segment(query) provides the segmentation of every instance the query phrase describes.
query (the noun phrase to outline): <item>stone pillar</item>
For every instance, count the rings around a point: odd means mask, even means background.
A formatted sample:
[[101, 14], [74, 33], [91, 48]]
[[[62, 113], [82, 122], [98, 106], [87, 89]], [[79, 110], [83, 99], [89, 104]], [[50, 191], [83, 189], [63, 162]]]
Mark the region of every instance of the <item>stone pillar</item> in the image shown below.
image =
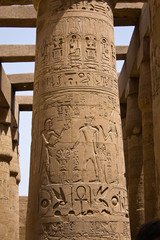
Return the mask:
[[9, 223], [8, 225], [10, 213], [9, 202], [9, 186], [10, 182], [9, 167], [10, 162], [12, 158], [12, 141], [11, 134], [10, 121], [6, 121], [5, 117], [8, 115], [8, 109], [4, 108], [0, 108], [0, 239], [7, 240], [9, 240], [8, 232], [9, 230]]
[[13, 142], [13, 157], [10, 163], [10, 181], [9, 200], [10, 209], [9, 226], [9, 239], [11, 239], [18, 240], [19, 238], [19, 186], [18, 186], [16, 177], [17, 177], [19, 169], [18, 164], [18, 147], [17, 142]]
[[159, 0], [149, 0], [150, 8], [150, 14], [151, 17], [150, 22], [150, 38], [151, 42], [150, 46], [151, 64], [151, 75], [152, 89], [152, 93], [153, 121], [153, 127], [154, 143], [155, 165], [155, 170], [154, 168], [156, 178], [154, 183], [153, 181], [153, 187], [156, 187], [155, 198], [158, 201], [155, 201], [155, 210], [152, 216], [152, 218], [156, 218], [160, 216], [160, 149], [159, 145], [160, 141], [160, 133], [159, 135], [160, 129], [160, 31], [159, 24], [160, 8], [160, 4]]
[[111, 1], [92, 1], [70, 0], [66, 1], [54, 0], [41, 0], [38, 9], [36, 67], [34, 89], [32, 144], [29, 195], [27, 223], [27, 240], [44, 239], [82, 239], [108, 239], [113, 238], [130, 239], [129, 231], [128, 210], [124, 163], [119, 103], [118, 96], [115, 47], [114, 42], [113, 17]]
[[144, 196], [143, 173], [143, 160], [142, 147], [142, 143], [141, 124], [142, 126], [141, 117], [141, 113], [138, 107], [138, 79], [133, 78], [129, 80], [128, 88], [127, 105], [126, 128], [126, 133], [128, 137], [128, 174], [127, 172], [128, 180], [129, 205], [129, 210], [131, 230], [131, 236], [134, 240], [140, 226], [144, 223]]
[[157, 200], [156, 196], [157, 196], [155, 168], [154, 144], [153, 137], [153, 122], [152, 101], [152, 91], [151, 80], [150, 63], [149, 61], [141, 62], [140, 71], [139, 95], [139, 106], [142, 112], [142, 120], [143, 150], [143, 154], [144, 176], [144, 186], [145, 208], [145, 220], [146, 222], [152, 220], [157, 215], [156, 210], [157, 212], [157, 203], [156, 205]]

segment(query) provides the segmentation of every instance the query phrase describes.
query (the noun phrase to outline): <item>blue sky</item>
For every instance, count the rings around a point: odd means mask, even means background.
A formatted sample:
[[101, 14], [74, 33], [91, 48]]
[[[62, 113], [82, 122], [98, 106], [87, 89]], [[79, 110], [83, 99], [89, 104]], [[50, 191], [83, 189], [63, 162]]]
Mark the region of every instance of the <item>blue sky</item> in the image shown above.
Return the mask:
[[[20, 160], [21, 178], [21, 182], [19, 188], [19, 194], [22, 196], [27, 196], [28, 194], [29, 169], [30, 154], [31, 134], [31, 130], [32, 112], [20, 112], [19, 134], [20, 138]], [[36, 28], [0, 28], [0, 44], [35, 44], [36, 38]], [[6, 74], [27, 73], [34, 73], [34, 62], [29, 63], [4, 63], [3, 66], [5, 70]], [[130, 40], [134, 29], [133, 27], [115, 27], [115, 45], [129, 45]], [[32, 95], [32, 91], [28, 91], [26, 92], [17, 92], [16, 95]], [[117, 70], [119, 73], [123, 64], [123, 61], [117, 61]]]

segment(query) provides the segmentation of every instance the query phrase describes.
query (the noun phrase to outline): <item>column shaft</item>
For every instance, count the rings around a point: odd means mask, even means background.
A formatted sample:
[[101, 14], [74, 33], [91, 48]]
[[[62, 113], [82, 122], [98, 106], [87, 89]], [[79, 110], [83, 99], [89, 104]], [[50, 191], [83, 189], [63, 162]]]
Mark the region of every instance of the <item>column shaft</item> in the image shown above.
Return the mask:
[[145, 220], [148, 221], [153, 219], [157, 214], [157, 197], [156, 180], [155, 161], [154, 150], [153, 129], [153, 122], [152, 101], [152, 91], [151, 80], [150, 63], [151, 62], [147, 61], [146, 62], [142, 62], [140, 68], [140, 73], [139, 94], [139, 106], [142, 112], [142, 119], [143, 151], [144, 175], [144, 186], [145, 208]]
[[[9, 163], [12, 158], [12, 142], [11, 135], [10, 126], [11, 125], [3, 123], [3, 125], [0, 118], [0, 239], [7, 240], [9, 240], [8, 232], [9, 228], [8, 224], [9, 218], [9, 186], [10, 182], [9, 167]], [[0, 114], [2, 110], [3, 112], [3, 109], [0, 109]]]
[[126, 131], [128, 138], [128, 174], [127, 172], [128, 180], [129, 205], [129, 210], [131, 230], [131, 236], [134, 240], [140, 226], [144, 223], [144, 196], [143, 173], [143, 160], [142, 147], [142, 143], [141, 124], [142, 126], [141, 117], [141, 113], [138, 107], [138, 79], [130, 79], [129, 82], [127, 102], [127, 106], [126, 127]]
[[130, 239], [129, 229], [127, 195], [124, 174], [124, 162], [118, 94], [114, 38], [112, 5], [111, 1], [93, 1], [70, 0], [66, 1], [42, 0], [38, 6], [36, 66], [34, 89], [32, 148], [27, 226], [27, 240], [44, 239], [80, 239], [93, 239], [97, 240], [115, 238]]
[[10, 182], [9, 201], [10, 208], [9, 227], [9, 239], [11, 239], [18, 240], [19, 238], [19, 187], [16, 179], [19, 171], [18, 160], [18, 143], [17, 141], [13, 143], [13, 157], [10, 163]]

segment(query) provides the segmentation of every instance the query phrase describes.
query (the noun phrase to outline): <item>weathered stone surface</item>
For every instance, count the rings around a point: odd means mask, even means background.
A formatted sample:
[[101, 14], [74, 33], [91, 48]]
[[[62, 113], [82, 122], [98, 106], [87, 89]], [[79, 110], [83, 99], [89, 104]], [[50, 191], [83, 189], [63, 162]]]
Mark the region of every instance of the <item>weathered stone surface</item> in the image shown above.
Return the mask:
[[0, 61], [3, 62], [27, 62], [34, 61], [35, 59], [35, 46], [33, 45], [0, 45]]
[[[5, 119], [1, 119], [0, 128], [0, 239], [8, 240], [9, 226], [8, 222], [9, 220], [10, 215], [9, 200], [9, 189], [10, 179], [9, 168], [9, 164], [12, 158], [12, 146], [11, 131], [10, 124], [5, 124], [5, 122], [1, 123]], [[0, 108], [0, 112], [4, 110]], [[1, 114], [0, 113], [0, 118], [1, 118]]]
[[32, 4], [33, 2], [33, 0], [0, 0], [0, 5], [4, 6], [13, 5], [19, 5]]
[[19, 199], [19, 228], [20, 226], [19, 231], [19, 239], [21, 240], [25, 240], [26, 223], [27, 208], [28, 198], [29, 197], [24, 196], [20, 196]]
[[9, 228], [8, 235], [8, 240], [10, 239], [19, 240], [19, 196], [18, 185], [16, 181], [16, 177], [14, 175], [10, 175], [9, 192], [9, 219], [8, 224]]
[[157, 198], [156, 179], [156, 175], [155, 171], [156, 167], [154, 151], [153, 127], [153, 122], [152, 101], [152, 95], [151, 78], [150, 65], [150, 61], [146, 61], [141, 63], [140, 70], [139, 96], [139, 106], [142, 112], [142, 128], [143, 150], [143, 155], [144, 177], [144, 189], [145, 211], [145, 217], [146, 221], [148, 221], [152, 219], [156, 216], [157, 206]]
[[35, 7], [28, 5], [30, 6], [6, 6], [8, 7], [2, 6], [0, 8], [0, 27], [36, 27], [36, 22], [37, 14], [34, 8]]
[[153, 184], [156, 184], [156, 196], [155, 197], [157, 200], [155, 204], [155, 210], [154, 212], [149, 214], [149, 211], [148, 213], [147, 220], [155, 218], [160, 216], [160, 160], [159, 162], [160, 156], [160, 146], [159, 148], [160, 136], [159, 132], [160, 130], [160, 120], [159, 122], [160, 116], [160, 31], [159, 24], [160, 8], [160, 4], [159, 0], [149, 0], [151, 15], [151, 20], [150, 24], [151, 28], [150, 36], [151, 40], [150, 48], [151, 64], [151, 71], [152, 85], [153, 107], [153, 123], [154, 129], [153, 127], [154, 143], [155, 163], [155, 167], [154, 169], [156, 178], [156, 182]]
[[127, 91], [127, 103], [126, 126], [126, 133], [128, 137], [127, 146], [128, 144], [128, 162], [127, 166], [128, 170], [127, 178], [128, 177], [127, 181], [128, 185], [129, 201], [130, 225], [131, 225], [131, 238], [134, 240], [140, 227], [145, 221], [144, 214], [144, 188], [143, 165], [142, 142], [142, 132], [141, 134], [142, 126], [142, 121], [141, 114], [140, 110], [138, 106], [138, 92], [139, 80], [133, 78], [129, 80]]
[[33, 90], [34, 74], [35, 73], [28, 73], [24, 74], [11, 74], [7, 75], [8, 79], [9, 79], [12, 86], [15, 91], [22, 91], [29, 90]]
[[121, 130], [116, 67], [116, 57], [114, 39], [112, 10], [107, 2], [87, 1], [67, 1], [58, 1], [49, 0], [40, 2], [38, 13], [37, 32], [36, 67], [34, 89], [31, 166], [26, 236], [26, 240], [45, 239], [61, 240], [66, 239], [92, 239], [130, 239], [129, 229], [127, 195], [124, 174], [125, 173]]

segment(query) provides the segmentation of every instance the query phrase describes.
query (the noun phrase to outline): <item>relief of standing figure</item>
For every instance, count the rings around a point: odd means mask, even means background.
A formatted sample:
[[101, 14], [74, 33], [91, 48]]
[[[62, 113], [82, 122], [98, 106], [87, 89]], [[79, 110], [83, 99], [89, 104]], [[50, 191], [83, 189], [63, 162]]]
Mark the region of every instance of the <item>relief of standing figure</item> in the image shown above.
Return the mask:
[[52, 150], [55, 148], [57, 143], [60, 142], [60, 141], [63, 131], [68, 130], [69, 128], [68, 124], [64, 124], [64, 126], [59, 134], [55, 132], [52, 127], [53, 127], [53, 119], [49, 118], [47, 120], [46, 118], [44, 125], [44, 129], [41, 133], [42, 139], [41, 158], [40, 165], [40, 172], [44, 181], [43, 182], [42, 180], [43, 184], [48, 184], [50, 181], [50, 167], [52, 154]]

